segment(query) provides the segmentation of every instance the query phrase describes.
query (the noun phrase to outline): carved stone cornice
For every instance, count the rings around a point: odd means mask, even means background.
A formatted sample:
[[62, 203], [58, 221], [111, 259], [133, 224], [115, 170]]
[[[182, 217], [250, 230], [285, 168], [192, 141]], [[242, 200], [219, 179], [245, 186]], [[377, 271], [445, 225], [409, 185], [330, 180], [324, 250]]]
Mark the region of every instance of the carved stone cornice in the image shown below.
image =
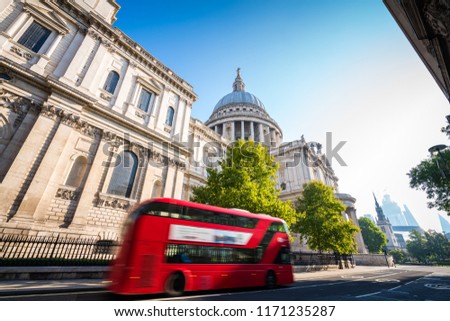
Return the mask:
[[58, 189], [55, 196], [57, 198], [59, 198], [65, 200], [75, 201], [78, 200], [80, 194], [81, 193], [74, 188], [66, 187], [62, 187]]
[[79, 119], [79, 116], [75, 121], [74, 123], [70, 124], [74, 129], [83, 134], [92, 138], [96, 138], [97, 137], [101, 134], [102, 130], [92, 125], [85, 121]]
[[40, 112], [42, 116], [55, 120], [59, 119], [61, 123], [71, 127], [77, 131], [83, 134], [92, 138], [96, 138], [100, 135], [102, 131], [97, 127], [85, 121], [80, 119], [80, 116], [74, 114], [66, 111], [53, 105], [46, 104], [41, 108]]
[[435, 34], [444, 37], [449, 37], [450, 29], [450, 3], [445, 0], [432, 0], [424, 4], [424, 15], [427, 22]]
[[112, 53], [116, 52], [116, 50], [114, 46], [114, 43], [103, 38], [102, 39], [102, 43], [108, 51]]
[[87, 35], [88, 35], [95, 40], [101, 40], [101, 36], [98, 31], [95, 30], [91, 28], [90, 27], [87, 31]]
[[39, 113], [42, 107], [33, 101], [28, 99], [3, 90], [0, 90], [0, 105], [9, 109], [13, 112], [19, 115], [24, 115], [28, 113], [28, 112]]
[[126, 211], [127, 209], [135, 203], [135, 201], [128, 199], [121, 198], [113, 195], [105, 194], [101, 193], [97, 193], [94, 201], [94, 205], [97, 207], [101, 207], [117, 209]]
[[92, 38], [97, 41], [100, 41], [103, 46], [110, 52], [116, 52], [116, 49], [114, 43], [114, 39], [112, 40], [108, 38], [108, 37], [101, 34], [99, 30], [93, 29], [95, 28], [89, 27], [91, 28], [87, 29], [87, 35], [88, 35]]
[[141, 145], [137, 143], [132, 142], [130, 143], [129, 144], [129, 150], [130, 150], [136, 154], [141, 156], [145, 155], [146, 149]]
[[[40, 114], [41, 115], [45, 117], [53, 120], [57, 120], [63, 118], [65, 115], [64, 111], [60, 108], [56, 107], [53, 105], [48, 104], [44, 104], [41, 109]], [[67, 118], [67, 113], [66, 116]]]
[[102, 136], [102, 140], [109, 143], [111, 145], [116, 148], [123, 144], [124, 142], [123, 138], [122, 138], [117, 135], [113, 133], [108, 131], [104, 131]]

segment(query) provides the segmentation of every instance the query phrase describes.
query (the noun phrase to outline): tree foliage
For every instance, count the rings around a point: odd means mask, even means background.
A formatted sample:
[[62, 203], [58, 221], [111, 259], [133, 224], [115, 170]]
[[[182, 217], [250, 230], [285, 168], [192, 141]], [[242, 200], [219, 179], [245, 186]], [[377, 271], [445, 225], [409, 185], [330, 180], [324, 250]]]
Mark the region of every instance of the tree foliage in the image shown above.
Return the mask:
[[370, 253], [381, 253], [383, 248], [386, 244], [386, 237], [382, 231], [367, 217], [358, 218], [358, 222], [360, 226], [363, 239], [366, 246], [367, 246]]
[[426, 240], [424, 236], [418, 231], [416, 230], [412, 230], [409, 235], [410, 239], [406, 242], [407, 244], [407, 248], [409, 255], [417, 259], [418, 261], [423, 263], [426, 262], [426, 251], [427, 253], [426, 244]]
[[206, 185], [194, 188], [191, 200], [197, 202], [223, 207], [244, 209], [254, 213], [263, 213], [284, 219], [290, 227], [295, 219], [295, 211], [290, 203], [281, 201], [278, 197], [280, 192], [276, 187], [276, 174], [278, 169], [278, 165], [270, 155], [265, 147], [252, 141], [248, 141], [238, 140], [229, 147], [226, 154], [226, 157], [218, 162], [219, 167], [207, 169], [208, 177]]
[[302, 196], [298, 199], [296, 208], [299, 214], [297, 221], [292, 231], [300, 233], [302, 237], [306, 237], [309, 248], [321, 252], [328, 251], [332, 251], [344, 254], [354, 253], [358, 249], [353, 236], [360, 230], [350, 221], [346, 221], [342, 215], [345, 209], [345, 205], [334, 196], [334, 189], [319, 181], [312, 181], [304, 185]]
[[446, 211], [449, 216], [450, 214], [450, 150], [445, 150], [431, 157], [430, 159], [424, 160], [418, 165], [410, 170], [408, 174], [410, 181], [410, 187], [414, 188], [418, 190], [422, 190], [426, 192], [427, 198], [432, 200], [428, 202], [428, 208], [436, 208], [440, 210]]
[[433, 231], [425, 233], [426, 244], [427, 252], [427, 258], [432, 262], [442, 262], [450, 259], [450, 242], [444, 234]]
[[405, 261], [407, 257], [406, 253], [400, 249], [389, 250], [389, 254], [392, 255], [395, 261], [395, 262], [400, 263], [406, 262]]
[[429, 232], [425, 232], [423, 236], [419, 231], [413, 230], [415, 231], [410, 232], [410, 240], [407, 241], [407, 249], [410, 255], [415, 258], [422, 263], [429, 263], [434, 262], [441, 263], [450, 260], [450, 242], [444, 234], [433, 231]]

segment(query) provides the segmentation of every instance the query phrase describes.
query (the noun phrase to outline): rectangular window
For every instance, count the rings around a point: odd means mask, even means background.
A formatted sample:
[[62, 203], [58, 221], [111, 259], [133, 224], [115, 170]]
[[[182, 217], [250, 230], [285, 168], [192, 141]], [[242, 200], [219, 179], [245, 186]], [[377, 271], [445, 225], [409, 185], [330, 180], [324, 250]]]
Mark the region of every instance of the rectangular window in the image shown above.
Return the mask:
[[148, 112], [148, 107], [149, 109], [150, 102], [152, 95], [150, 92], [144, 89], [143, 89], [140, 96], [138, 104], [138, 108], [146, 112]]
[[[186, 220], [232, 226], [254, 229], [258, 222], [258, 219], [245, 217], [223, 213], [219, 213], [196, 208], [182, 207], [177, 205], [161, 203], [151, 203], [142, 209], [142, 214], [158, 216], [162, 216]], [[281, 223], [277, 223], [282, 226], [275, 225], [275, 228], [278, 232], [281, 228], [285, 231]]]
[[20, 38], [18, 41], [18, 43], [31, 50], [37, 53], [40, 49], [51, 33], [50, 30], [35, 22], [32, 23]]
[[168, 244], [165, 250], [165, 261], [168, 263], [183, 263], [206, 264], [255, 264], [260, 261], [257, 257], [255, 248], [248, 249], [244, 248], [225, 247], [192, 245], [180, 244]]

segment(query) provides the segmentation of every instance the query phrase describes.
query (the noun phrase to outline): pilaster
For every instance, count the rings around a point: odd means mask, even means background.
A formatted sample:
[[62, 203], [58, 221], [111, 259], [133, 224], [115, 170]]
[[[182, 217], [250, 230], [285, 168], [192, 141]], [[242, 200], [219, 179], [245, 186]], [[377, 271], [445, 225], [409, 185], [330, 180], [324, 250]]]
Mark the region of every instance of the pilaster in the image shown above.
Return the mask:
[[99, 186], [104, 173], [105, 166], [108, 166], [111, 157], [110, 150], [112, 147], [112, 143], [103, 137], [98, 136], [96, 140], [98, 147], [93, 159], [92, 165], [88, 169], [89, 171], [84, 188], [81, 193], [79, 202], [72, 221], [72, 224], [82, 227], [86, 226], [90, 210], [93, 205], [96, 195], [100, 192], [101, 186]]
[[[34, 182], [35, 178], [41, 179], [46, 183], [48, 180], [48, 176], [42, 175], [42, 169], [39, 171], [60, 124], [60, 120], [61, 110], [49, 105], [43, 107], [40, 115], [32, 129], [33, 135], [28, 136], [4, 180], [4, 186], [8, 186], [8, 190], [5, 201], [1, 205], [1, 212], [6, 213], [8, 221], [16, 217], [16, 213], [20, 217], [27, 219], [31, 219], [37, 205], [39, 199], [37, 194], [42, 191], [44, 185]], [[41, 190], [36, 191], [30, 190], [30, 188], [37, 188]], [[44, 163], [49, 161], [47, 156]]]

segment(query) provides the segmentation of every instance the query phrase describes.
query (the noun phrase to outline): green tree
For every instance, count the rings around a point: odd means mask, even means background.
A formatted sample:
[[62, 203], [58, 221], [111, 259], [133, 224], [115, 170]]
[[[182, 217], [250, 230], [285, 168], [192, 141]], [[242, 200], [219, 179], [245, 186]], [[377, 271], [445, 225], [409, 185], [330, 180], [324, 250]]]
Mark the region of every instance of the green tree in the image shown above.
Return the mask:
[[381, 253], [383, 248], [386, 244], [386, 237], [382, 231], [367, 217], [363, 217], [358, 219], [359, 224], [361, 229], [362, 236], [365, 244], [367, 246], [370, 253]]
[[443, 262], [450, 259], [450, 242], [444, 234], [433, 231], [425, 233], [426, 244], [427, 254], [427, 259], [432, 262]]
[[296, 208], [299, 214], [297, 221], [292, 231], [300, 233], [302, 237], [306, 238], [309, 248], [321, 252], [328, 251], [332, 251], [344, 254], [354, 253], [357, 248], [354, 238], [355, 233], [360, 230], [350, 221], [346, 221], [342, 215], [345, 209], [344, 204], [335, 197], [333, 188], [319, 181], [312, 181], [304, 185], [302, 196], [298, 199]]
[[402, 263], [406, 260], [406, 256], [407, 257], [405, 252], [399, 249], [389, 250], [389, 254], [392, 255], [396, 263]]
[[415, 230], [412, 230], [409, 235], [410, 239], [405, 243], [407, 243], [406, 247], [410, 256], [416, 258], [419, 262], [424, 263], [427, 261], [427, 254], [426, 239], [419, 231]]
[[252, 141], [247, 141], [239, 140], [228, 147], [226, 157], [218, 162], [218, 168], [207, 168], [208, 176], [206, 185], [194, 188], [191, 200], [197, 202], [230, 208], [238, 208], [247, 210], [254, 213], [263, 213], [284, 219], [290, 227], [295, 219], [295, 211], [290, 203], [281, 201], [278, 197], [280, 192], [276, 187], [276, 173], [278, 169], [278, 165], [270, 155], [265, 147]]
[[408, 174], [410, 181], [410, 187], [419, 190], [425, 191], [428, 199], [433, 200], [428, 202], [428, 208], [436, 208], [447, 212], [447, 215], [450, 215], [450, 150], [447, 149], [431, 157], [430, 159], [424, 160], [418, 165], [410, 170]]
[[426, 263], [431, 262], [438, 263], [442, 263], [447, 262], [450, 258], [450, 242], [444, 234], [433, 231], [431, 232], [425, 232], [424, 235], [415, 230], [410, 233], [410, 240], [407, 241], [407, 249], [410, 255], [416, 258], [419, 262]]

